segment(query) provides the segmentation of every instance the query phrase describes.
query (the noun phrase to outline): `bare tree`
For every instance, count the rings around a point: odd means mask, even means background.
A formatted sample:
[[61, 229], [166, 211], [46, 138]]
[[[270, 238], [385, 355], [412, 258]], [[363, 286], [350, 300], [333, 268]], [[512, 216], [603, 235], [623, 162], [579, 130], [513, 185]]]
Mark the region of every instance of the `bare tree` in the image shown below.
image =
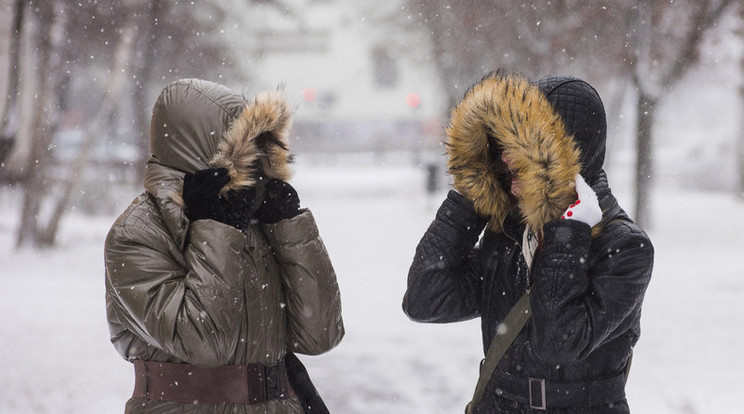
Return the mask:
[[[80, 184], [90, 150], [114, 107], [121, 89], [122, 78], [131, 48], [131, 39], [135, 30], [131, 10], [121, 7], [126, 23], [116, 31], [120, 33], [104, 94], [93, 120], [84, 133], [84, 138], [78, 154], [70, 169], [71, 177], [55, 192], [60, 194], [58, 199], [51, 198], [52, 182], [49, 171], [54, 159], [51, 152], [53, 139], [57, 130], [60, 108], [66, 105], [67, 92], [70, 86], [70, 77], [62, 69], [64, 63], [70, 61], [71, 49], [64, 47], [69, 38], [68, 30], [70, 3], [59, 0], [51, 2], [40, 2], [34, 6], [37, 28], [36, 36], [37, 64], [36, 73], [38, 86], [34, 108], [30, 155], [27, 162], [23, 204], [16, 243], [19, 247], [27, 244], [37, 247], [47, 247], [54, 244], [60, 220], [70, 199], [72, 191]], [[52, 202], [50, 219], [43, 221], [42, 206], [45, 200]]]
[[[126, 104], [132, 106], [133, 120], [124, 129], [138, 137], [135, 141], [140, 149], [142, 161], [149, 155], [149, 106], [155, 93], [166, 83], [182, 77], [204, 77], [224, 81], [239, 77], [234, 64], [238, 57], [244, 57], [244, 51], [230, 39], [220, 34], [229, 6], [215, 0], [180, 5], [176, 3], [139, 0], [81, 2], [70, 0], [32, 2], [36, 48], [36, 86], [30, 156], [24, 171], [24, 197], [16, 246], [46, 247], [54, 244], [61, 221], [78, 194], [86, 193], [90, 169], [91, 151], [105, 137], [116, 137], [122, 121], [119, 114]], [[71, 161], [55, 159], [54, 149], [60, 115], [69, 109], [76, 110], [84, 115], [74, 128], [82, 132], [80, 146]], [[285, 7], [284, 2], [249, 0], [248, 5]], [[61, 180], [57, 172], [51, 172], [52, 165], [56, 171], [66, 170], [69, 175]], [[142, 173], [144, 162], [137, 162], [133, 165]]]
[[136, 30], [134, 20], [131, 13], [127, 13], [131, 17], [125, 20], [120, 30], [120, 37], [116, 44], [110, 73], [108, 77], [103, 97], [93, 118], [86, 127], [83, 133], [82, 145], [77, 156], [70, 169], [71, 176], [63, 183], [60, 196], [53, 208], [49, 222], [37, 236], [36, 241], [37, 245], [50, 246], [54, 244], [61, 219], [67, 208], [74, 190], [80, 186], [84, 178], [84, 172], [89, 162], [90, 154], [92, 148], [116, 106], [122, 93], [124, 78], [126, 72], [125, 68], [130, 59], [134, 35]]
[[17, 246], [29, 243], [37, 246], [40, 226], [37, 219], [40, 213], [47, 178], [44, 170], [50, 163], [52, 158], [50, 153], [51, 141], [56, 129], [57, 103], [56, 98], [59, 93], [60, 85], [61, 49], [65, 36], [66, 15], [64, 4], [57, 1], [46, 1], [33, 4], [34, 15], [37, 26], [35, 45], [37, 57], [36, 77], [35, 81], [38, 86], [33, 109], [33, 127], [30, 152], [26, 164], [26, 179], [24, 185], [24, 194], [20, 225], [17, 234]]
[[653, 128], [656, 117], [656, 110], [665, 92], [672, 88], [698, 60], [698, 48], [705, 32], [715, 25], [733, 0], [703, 0], [671, 3], [640, 0], [631, 11], [634, 15], [631, 47], [635, 55], [632, 65], [632, 81], [637, 91], [636, 112], [637, 157], [635, 190], [636, 194], [635, 221], [644, 226], [651, 226], [651, 189], [653, 177]]
[[621, 73], [626, 60], [624, 36], [626, 20], [624, 16], [627, 0], [612, 2], [588, 2], [580, 0], [559, 0], [548, 2], [530, 2], [516, 4], [512, 2], [488, 0], [466, 0], [455, 4], [442, 0], [422, 2], [407, 0], [408, 13], [423, 24], [432, 42], [432, 60], [438, 68], [443, 86], [452, 104], [468, 86], [488, 72], [499, 68], [514, 69], [530, 77], [558, 71], [562, 73], [573, 72], [599, 82], [606, 82], [616, 74]]
[[441, 0], [422, 2], [409, 0], [407, 4], [411, 13], [425, 24], [434, 46], [433, 59], [439, 68], [445, 89], [453, 102], [461, 90], [488, 69], [499, 67], [513, 67], [528, 75], [542, 74], [555, 71], [575, 73], [586, 77], [591, 83], [600, 85], [613, 80], [629, 77], [637, 92], [636, 114], [637, 118], [637, 147], [635, 219], [642, 225], [650, 225], [650, 196], [653, 173], [653, 127], [657, 107], [665, 92], [672, 88], [697, 61], [698, 47], [705, 32], [714, 26], [729, 5], [738, 0], [714, 0], [659, 2], [640, 0], [621, 0], [613, 2], [589, 2], [578, 0], [518, 3], [492, 0], [468, 0], [454, 4]]

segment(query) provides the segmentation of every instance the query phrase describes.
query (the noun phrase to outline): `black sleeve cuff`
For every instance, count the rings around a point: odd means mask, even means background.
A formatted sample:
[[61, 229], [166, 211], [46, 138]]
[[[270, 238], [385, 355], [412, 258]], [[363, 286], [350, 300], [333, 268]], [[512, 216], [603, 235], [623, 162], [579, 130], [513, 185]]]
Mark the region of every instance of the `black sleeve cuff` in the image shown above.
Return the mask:
[[580, 221], [568, 219], [559, 219], [548, 222], [543, 228], [544, 236], [544, 242], [546, 246], [562, 245], [567, 246], [588, 246], [591, 239], [591, 227], [587, 224]]
[[469, 233], [474, 231], [477, 236], [481, 232], [487, 223], [487, 219], [480, 216], [475, 212], [472, 202], [454, 190], [450, 190], [446, 198], [438, 210], [436, 216], [437, 221], [444, 224], [452, 230], [458, 232], [461, 228]]

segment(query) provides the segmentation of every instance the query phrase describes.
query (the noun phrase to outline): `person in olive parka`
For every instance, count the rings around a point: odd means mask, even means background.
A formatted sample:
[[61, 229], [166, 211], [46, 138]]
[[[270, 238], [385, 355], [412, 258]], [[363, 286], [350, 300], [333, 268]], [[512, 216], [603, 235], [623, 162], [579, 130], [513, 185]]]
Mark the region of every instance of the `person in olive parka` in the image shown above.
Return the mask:
[[150, 135], [152, 156], [145, 171], [145, 190], [114, 223], [105, 242], [107, 316], [113, 345], [125, 359], [135, 364], [135, 390], [125, 409], [129, 413], [303, 413], [307, 406], [300, 393], [308, 390], [291, 378], [300, 363], [293, 353], [320, 354], [336, 346], [344, 335], [339, 292], [336, 276], [310, 210], [300, 208], [298, 193], [287, 182], [290, 176], [287, 134], [292, 120], [289, 106], [281, 92], [264, 92], [249, 100], [225, 87], [205, 80], [185, 79], [169, 84], [161, 93], [153, 109]]
[[486, 386], [482, 398], [471, 406], [473, 413], [569, 413], [622, 414], [630, 412], [624, 390], [629, 358], [640, 334], [641, 305], [653, 270], [653, 246], [644, 231], [631, 221], [612, 194], [603, 168], [606, 134], [605, 112], [597, 91], [583, 80], [566, 76], [547, 76], [533, 83], [520, 75], [492, 73], [471, 87], [451, 113], [446, 140], [453, 186], [418, 246], [409, 273], [403, 308], [411, 319], [422, 322], [454, 322], [480, 317], [484, 352], [512, 307], [524, 293], [529, 291], [530, 317], [497, 365]]

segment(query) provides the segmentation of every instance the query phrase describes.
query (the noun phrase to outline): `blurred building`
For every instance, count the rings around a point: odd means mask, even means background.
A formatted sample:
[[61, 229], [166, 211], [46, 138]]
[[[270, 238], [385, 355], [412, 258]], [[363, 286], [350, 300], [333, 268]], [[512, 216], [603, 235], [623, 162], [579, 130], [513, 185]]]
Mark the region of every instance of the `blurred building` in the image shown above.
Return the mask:
[[446, 102], [434, 65], [426, 61], [429, 42], [413, 29], [405, 27], [405, 16], [398, 1], [381, 3], [347, 2], [336, 0], [287, 0], [288, 9], [265, 8], [256, 39], [259, 58], [252, 76], [260, 88], [272, 88], [282, 83], [291, 101], [298, 104], [295, 119], [295, 149], [324, 151], [369, 151], [423, 150], [437, 146], [441, 133], [442, 115], [446, 113]]

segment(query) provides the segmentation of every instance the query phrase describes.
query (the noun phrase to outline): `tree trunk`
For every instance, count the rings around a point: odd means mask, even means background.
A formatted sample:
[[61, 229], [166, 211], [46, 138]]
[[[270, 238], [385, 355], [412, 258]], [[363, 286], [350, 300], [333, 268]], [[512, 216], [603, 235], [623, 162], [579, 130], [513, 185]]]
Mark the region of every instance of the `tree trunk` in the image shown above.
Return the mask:
[[24, 0], [16, 0], [16, 6], [11, 35], [9, 54], [9, 63], [7, 91], [6, 100], [2, 122], [2, 126], [0, 126], [0, 165], [11, 151], [15, 143], [19, 127], [18, 112], [18, 99], [20, 79], [20, 53], [21, 41], [23, 26], [23, 18], [25, 9]]
[[630, 76], [619, 76], [611, 80], [607, 85], [612, 85], [610, 97], [605, 106], [608, 129], [607, 133], [605, 162], [603, 163], [606, 167], [612, 165], [616, 153], [615, 149], [618, 144], [618, 133], [620, 129], [622, 117], [622, 112], [627, 92], [632, 85]]
[[651, 188], [653, 173], [653, 128], [655, 120], [655, 115], [658, 99], [650, 96], [639, 89], [638, 92], [638, 99], [636, 105], [636, 128], [637, 142], [636, 179], [635, 186], [636, 194], [635, 221], [642, 227], [649, 227], [652, 225], [651, 220]]
[[46, 172], [52, 160], [50, 152], [51, 143], [56, 129], [57, 106], [55, 97], [59, 90], [61, 62], [61, 45], [65, 36], [66, 15], [57, 1], [37, 4], [37, 24], [39, 25], [35, 42], [37, 54], [36, 85], [36, 99], [33, 110], [33, 129], [31, 139], [31, 146], [25, 170], [27, 177], [24, 186], [24, 196], [20, 224], [17, 234], [16, 245], [20, 247], [27, 243], [37, 246], [39, 227], [38, 221], [42, 201], [47, 189]]

